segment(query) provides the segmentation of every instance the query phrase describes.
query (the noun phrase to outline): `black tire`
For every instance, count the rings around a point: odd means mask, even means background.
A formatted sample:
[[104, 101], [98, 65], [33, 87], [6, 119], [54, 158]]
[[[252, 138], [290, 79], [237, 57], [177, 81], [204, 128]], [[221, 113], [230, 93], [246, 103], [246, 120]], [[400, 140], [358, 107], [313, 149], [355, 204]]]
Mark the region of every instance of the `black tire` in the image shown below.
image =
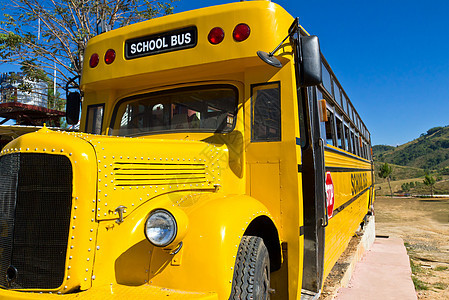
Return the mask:
[[231, 295], [229, 299], [234, 300], [239, 299], [243, 299], [247, 300], [251, 299], [256, 300], [263, 300], [270, 299], [269, 291], [270, 289], [270, 261], [268, 251], [262, 239], [262, 238], [254, 236], [244, 236], [240, 243], [235, 263], [232, 287]]

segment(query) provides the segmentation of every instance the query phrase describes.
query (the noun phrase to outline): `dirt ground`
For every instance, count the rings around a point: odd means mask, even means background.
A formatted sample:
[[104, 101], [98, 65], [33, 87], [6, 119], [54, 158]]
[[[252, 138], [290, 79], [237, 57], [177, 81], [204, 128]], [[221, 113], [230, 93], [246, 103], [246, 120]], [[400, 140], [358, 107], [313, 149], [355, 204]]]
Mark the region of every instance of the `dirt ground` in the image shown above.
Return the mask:
[[408, 253], [411, 259], [412, 272], [415, 274], [412, 277], [417, 291], [418, 299], [449, 299], [449, 198], [399, 198], [377, 197], [374, 205], [375, 209], [376, 223], [376, 235], [400, 237], [404, 240]]
[[[449, 198], [401, 198], [377, 197], [374, 205], [375, 209], [376, 235], [380, 236], [399, 237], [403, 239], [411, 260], [412, 275], [418, 299], [449, 299]], [[361, 238], [354, 236], [347, 249], [332, 270], [325, 282], [321, 300], [331, 300], [340, 286], [342, 277], [349, 264], [350, 258], [354, 253]]]

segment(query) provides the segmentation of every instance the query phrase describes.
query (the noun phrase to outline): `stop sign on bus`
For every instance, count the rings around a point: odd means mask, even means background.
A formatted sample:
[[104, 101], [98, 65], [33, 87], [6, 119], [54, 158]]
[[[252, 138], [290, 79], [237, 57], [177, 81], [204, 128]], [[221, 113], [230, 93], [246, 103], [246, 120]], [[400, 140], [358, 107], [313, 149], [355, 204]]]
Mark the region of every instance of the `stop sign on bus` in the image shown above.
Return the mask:
[[331, 219], [333, 215], [334, 207], [334, 187], [332, 179], [331, 174], [330, 172], [326, 172], [325, 190], [326, 192], [326, 201], [327, 207], [328, 219]]

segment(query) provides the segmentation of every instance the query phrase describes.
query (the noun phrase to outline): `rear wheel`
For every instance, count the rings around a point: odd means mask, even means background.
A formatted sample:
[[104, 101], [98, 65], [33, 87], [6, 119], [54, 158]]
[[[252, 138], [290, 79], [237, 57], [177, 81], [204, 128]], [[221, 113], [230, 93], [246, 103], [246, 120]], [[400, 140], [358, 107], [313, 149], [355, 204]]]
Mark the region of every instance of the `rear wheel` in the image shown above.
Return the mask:
[[233, 278], [232, 288], [230, 300], [241, 299], [249, 300], [248, 299], [260, 300], [270, 299], [269, 293], [270, 287], [270, 263], [268, 251], [262, 239], [262, 238], [254, 236], [244, 236], [241, 240], [236, 259]]

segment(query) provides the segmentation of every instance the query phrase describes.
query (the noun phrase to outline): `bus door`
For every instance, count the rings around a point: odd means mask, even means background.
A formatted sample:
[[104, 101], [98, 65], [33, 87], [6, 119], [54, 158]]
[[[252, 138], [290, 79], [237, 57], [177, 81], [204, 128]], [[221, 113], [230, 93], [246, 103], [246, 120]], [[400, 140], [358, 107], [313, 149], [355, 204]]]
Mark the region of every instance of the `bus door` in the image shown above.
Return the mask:
[[[302, 173], [303, 214], [304, 218], [304, 225], [303, 229], [304, 237], [303, 277], [301, 299], [315, 299], [320, 295], [323, 278], [324, 264], [325, 231], [328, 221], [325, 192], [326, 179], [324, 155], [324, 142], [320, 134], [320, 107], [316, 100], [315, 86], [321, 82], [321, 66], [319, 46], [316, 37], [300, 37], [299, 23], [293, 23], [289, 32], [297, 31], [291, 37], [295, 58], [295, 75], [296, 75], [300, 130], [301, 162], [299, 169]], [[311, 46], [314, 41], [318, 47]], [[310, 74], [318, 76], [310, 78]]]
[[303, 204], [304, 226], [304, 252], [303, 267], [302, 298], [308, 299], [308, 295], [312, 298], [316, 295], [320, 294], [322, 285], [324, 264], [325, 231], [328, 221], [327, 209], [326, 205], [325, 180], [324, 141], [321, 137], [320, 132], [320, 118], [319, 105], [316, 100], [315, 88], [299, 88], [298, 105], [299, 109], [301, 133], [301, 145], [302, 151], [301, 161]]

